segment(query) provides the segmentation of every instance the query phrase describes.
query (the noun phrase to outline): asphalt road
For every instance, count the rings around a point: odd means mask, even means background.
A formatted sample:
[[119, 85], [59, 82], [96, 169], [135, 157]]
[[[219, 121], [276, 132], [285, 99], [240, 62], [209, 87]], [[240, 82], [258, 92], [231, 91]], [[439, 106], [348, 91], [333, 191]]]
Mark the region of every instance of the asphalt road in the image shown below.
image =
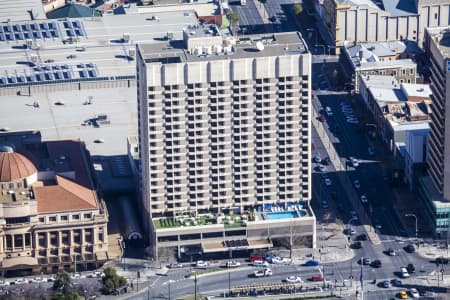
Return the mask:
[[242, 33], [251, 34], [260, 33], [264, 32], [264, 27], [262, 18], [259, 13], [256, 7], [259, 3], [255, 3], [254, 0], [248, 0], [245, 5], [240, 5], [240, 1], [229, 2], [232, 10], [237, 12], [239, 19], [239, 26]]

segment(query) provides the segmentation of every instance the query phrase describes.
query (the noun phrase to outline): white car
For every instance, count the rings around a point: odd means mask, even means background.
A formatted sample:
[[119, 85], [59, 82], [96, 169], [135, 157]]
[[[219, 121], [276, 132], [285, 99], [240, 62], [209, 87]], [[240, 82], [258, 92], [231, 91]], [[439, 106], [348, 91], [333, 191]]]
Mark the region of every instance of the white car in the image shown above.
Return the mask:
[[325, 111], [328, 117], [329, 115], [329, 117], [333, 116], [333, 113], [330, 107], [328, 105], [325, 109]]
[[285, 281], [285, 282], [290, 283], [301, 283], [304, 281], [300, 278], [302, 277], [294, 276], [290, 276], [286, 278]]
[[255, 261], [251, 264], [254, 266], [261, 267], [268, 267], [269, 265], [270, 264], [266, 261]]
[[269, 268], [264, 268], [266, 269], [254, 271], [253, 276], [255, 277], [259, 277], [272, 276], [273, 274], [272, 275], [272, 270]]
[[413, 288], [412, 287], [409, 291], [409, 292], [413, 299], [414, 298], [420, 298], [420, 295], [417, 289]]
[[410, 277], [410, 275], [406, 268], [402, 267], [400, 271], [401, 275], [402, 278], [406, 278]]
[[15, 280], [14, 283], [14, 284], [18, 285], [20, 284], [24, 284], [28, 282], [23, 278], [19, 278]]
[[331, 186], [332, 184], [332, 182], [330, 178], [325, 178], [324, 181], [326, 186]]
[[196, 267], [207, 267], [208, 265], [209, 264], [205, 261], [200, 260], [196, 262]]
[[321, 158], [319, 153], [315, 154], [313, 158], [314, 162], [319, 163], [321, 162]]
[[7, 281], [0, 280], [0, 287], [3, 287], [11, 285], [10, 284], [10, 283], [11, 282]]
[[353, 167], [356, 168], [359, 166], [359, 160], [353, 157], [350, 157], [350, 161]]
[[229, 261], [226, 263], [226, 267], [230, 268], [239, 267], [241, 265], [240, 262], [236, 261]]
[[287, 259], [282, 257], [277, 256], [272, 258], [272, 263], [275, 264], [279, 264], [288, 263], [288, 260]]
[[368, 200], [366, 195], [361, 195], [360, 199], [361, 197], [361, 202], [364, 203], [368, 203]]
[[354, 180], [353, 184], [356, 189], [360, 189], [361, 186], [359, 180]]

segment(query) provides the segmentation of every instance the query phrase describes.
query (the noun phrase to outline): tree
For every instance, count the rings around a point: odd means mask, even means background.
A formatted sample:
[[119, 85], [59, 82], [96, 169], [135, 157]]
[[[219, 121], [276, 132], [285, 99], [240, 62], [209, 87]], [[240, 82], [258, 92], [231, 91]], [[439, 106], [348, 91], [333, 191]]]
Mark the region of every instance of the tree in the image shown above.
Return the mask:
[[301, 3], [295, 3], [293, 7], [294, 11], [294, 12], [297, 16], [300, 15], [303, 11], [303, 7]]
[[109, 294], [113, 293], [116, 289], [120, 288], [126, 285], [127, 281], [126, 280], [123, 276], [118, 275], [116, 270], [113, 268], [109, 267], [104, 269], [104, 273], [105, 275], [102, 279], [103, 287], [103, 291], [105, 294]]
[[67, 293], [70, 286], [71, 280], [70, 274], [66, 272], [62, 272], [57, 274], [53, 285], [53, 289], [56, 290], [63, 290], [64, 294], [66, 294]]
[[52, 297], [51, 299], [54, 300], [77, 300], [81, 299], [80, 295], [75, 292], [70, 292], [66, 293], [56, 292]]

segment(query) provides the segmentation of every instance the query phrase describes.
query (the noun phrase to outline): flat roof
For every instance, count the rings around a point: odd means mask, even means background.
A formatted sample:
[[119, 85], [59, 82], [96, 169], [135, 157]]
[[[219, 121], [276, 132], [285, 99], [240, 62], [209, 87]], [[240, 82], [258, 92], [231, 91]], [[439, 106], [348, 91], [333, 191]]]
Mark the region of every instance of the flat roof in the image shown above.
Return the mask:
[[366, 5], [370, 7], [374, 8], [388, 12], [392, 16], [405, 16], [415, 14], [417, 14], [417, 7], [414, 0], [336, 0], [341, 4], [352, 4], [356, 6]]
[[429, 84], [417, 84], [407, 83], [403, 83], [402, 82], [401, 87], [405, 94], [409, 97], [421, 97], [425, 99], [429, 99], [432, 92]]
[[0, 22], [13, 21], [31, 20], [31, 16], [30, 11], [32, 11], [34, 19], [46, 19], [46, 15], [43, 8], [42, 1], [40, 0], [0, 0]]
[[[296, 32], [254, 35], [244, 36], [240, 37], [241, 42], [245, 40], [245, 43], [240, 43], [239, 39], [233, 48], [234, 50], [232, 54], [222, 55], [211, 54], [206, 59], [205, 56], [197, 56], [193, 54], [189, 54], [184, 47], [181, 41], [175, 41], [171, 43], [147, 44], [138, 44], [144, 59], [147, 62], [159, 62], [163, 63], [182, 62], [213, 60], [220, 60], [226, 58], [245, 58], [262, 57], [284, 55], [303, 54], [307, 53], [307, 49], [300, 34]], [[264, 48], [262, 51], [257, 50], [256, 45], [256, 41], [262, 41]]]
[[[8, 25], [4, 24], [0, 27], [0, 89], [3, 84], [19, 82], [36, 82], [61, 79], [68, 80], [82, 78], [95, 79], [95, 77], [126, 76], [135, 76], [135, 61], [129, 58], [129, 49], [135, 49], [135, 43], [158, 43], [165, 38], [168, 32], [173, 33], [175, 39], [182, 39], [183, 28], [193, 24], [197, 24], [197, 18], [194, 11], [178, 11], [158, 14], [158, 20], [153, 20], [151, 14], [115, 15], [107, 15], [103, 17], [70, 19], [66, 20], [47, 20], [12, 22]], [[22, 46], [26, 43], [25, 35], [33, 34], [33, 45], [31, 49], [27, 49]], [[128, 34], [129, 42], [123, 42], [124, 34]], [[29, 65], [35, 59], [35, 65]], [[7, 42], [8, 38], [13, 39]]]

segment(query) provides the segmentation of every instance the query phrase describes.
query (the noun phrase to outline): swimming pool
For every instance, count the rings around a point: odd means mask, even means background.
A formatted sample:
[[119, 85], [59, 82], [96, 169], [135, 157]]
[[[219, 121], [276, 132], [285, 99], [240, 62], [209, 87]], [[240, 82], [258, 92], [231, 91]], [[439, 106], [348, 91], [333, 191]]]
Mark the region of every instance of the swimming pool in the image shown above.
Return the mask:
[[298, 211], [294, 211], [276, 212], [266, 213], [265, 215], [267, 219], [271, 220], [284, 219], [288, 219], [301, 217], [306, 215], [306, 212], [302, 210]]

